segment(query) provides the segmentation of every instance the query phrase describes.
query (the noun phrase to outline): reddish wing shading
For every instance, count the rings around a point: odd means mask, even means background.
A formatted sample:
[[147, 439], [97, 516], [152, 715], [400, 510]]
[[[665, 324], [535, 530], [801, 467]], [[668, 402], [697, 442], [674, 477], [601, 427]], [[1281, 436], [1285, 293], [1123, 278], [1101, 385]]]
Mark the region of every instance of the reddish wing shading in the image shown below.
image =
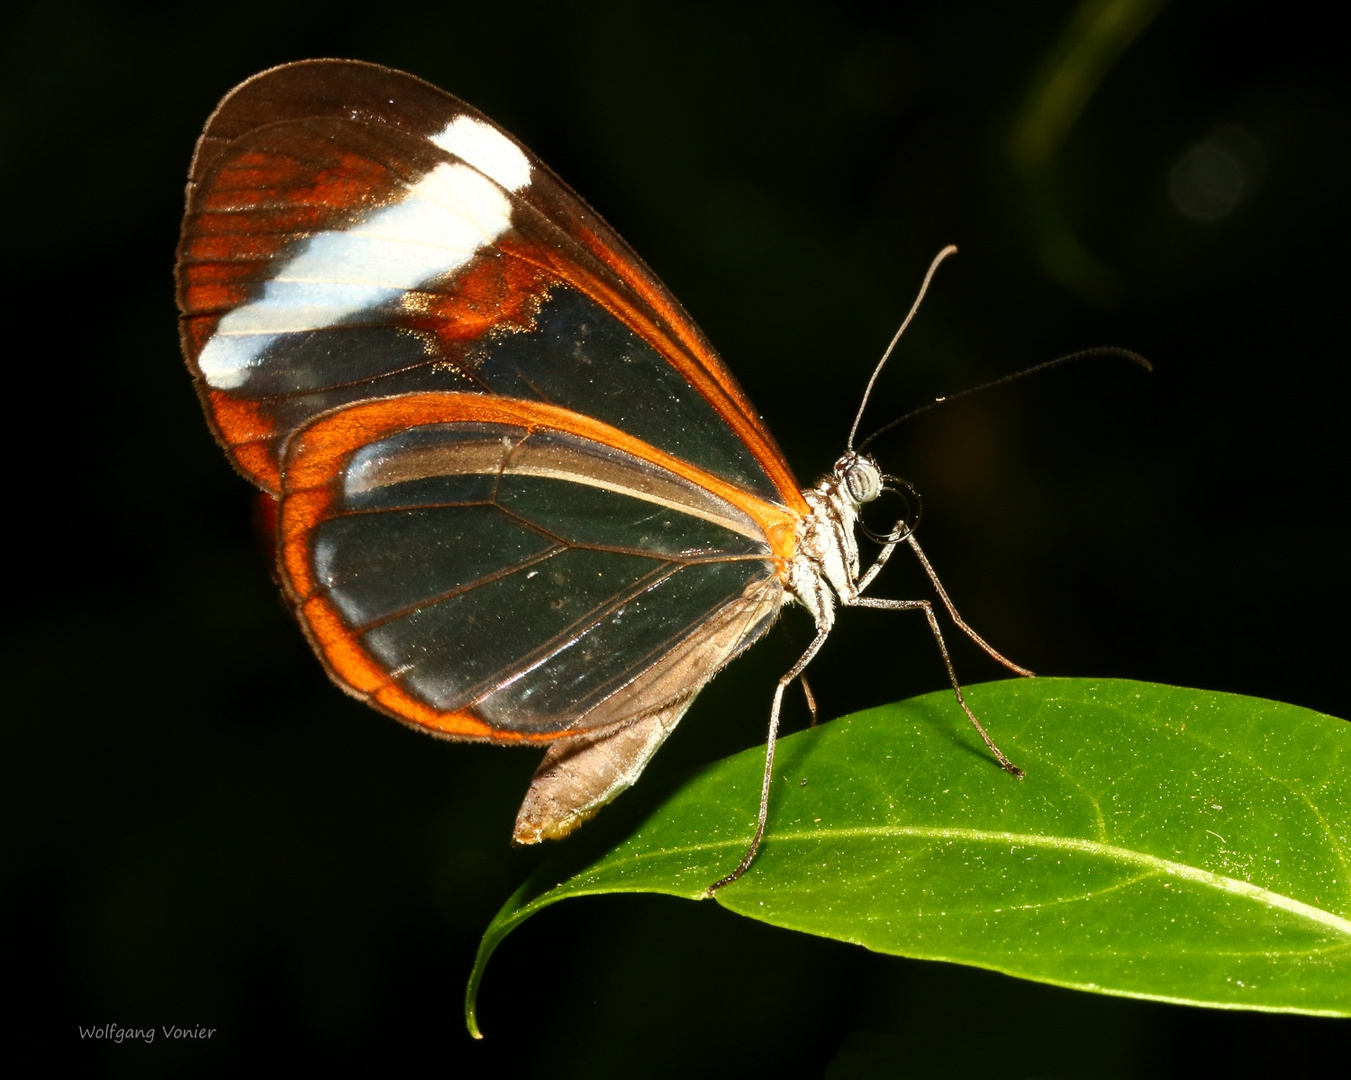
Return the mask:
[[214, 427], [239, 469], [267, 491], [278, 491], [281, 447], [292, 432], [327, 410], [369, 398], [430, 391], [474, 392], [551, 403], [594, 415], [765, 499], [799, 511], [805, 509], [789, 468], [732, 377], [675, 300], [608, 226], [535, 158], [470, 107], [411, 76], [351, 61], [311, 61], [264, 72], [230, 94], [207, 125], [194, 160], [180, 252], [179, 290], [184, 346]]

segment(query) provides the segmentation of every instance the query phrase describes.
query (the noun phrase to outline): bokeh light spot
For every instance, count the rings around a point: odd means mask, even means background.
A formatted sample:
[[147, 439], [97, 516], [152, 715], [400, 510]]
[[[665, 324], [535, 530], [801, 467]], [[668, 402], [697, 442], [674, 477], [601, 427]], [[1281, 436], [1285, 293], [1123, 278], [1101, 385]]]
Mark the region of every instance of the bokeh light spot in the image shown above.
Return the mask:
[[1264, 148], [1252, 135], [1235, 126], [1225, 126], [1217, 129], [1205, 140], [1190, 147], [1172, 166], [1169, 181], [1169, 193], [1174, 206], [1182, 216], [1199, 221], [1214, 222], [1226, 217], [1242, 202], [1251, 197], [1261, 179], [1265, 166]]

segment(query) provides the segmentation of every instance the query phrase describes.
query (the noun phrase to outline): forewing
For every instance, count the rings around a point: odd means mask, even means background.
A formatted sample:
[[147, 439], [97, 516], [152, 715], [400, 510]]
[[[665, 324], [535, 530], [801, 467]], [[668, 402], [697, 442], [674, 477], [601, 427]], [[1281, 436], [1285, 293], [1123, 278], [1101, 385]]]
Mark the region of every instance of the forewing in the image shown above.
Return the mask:
[[284, 464], [280, 527], [282, 573], [302, 622], [335, 679], [345, 688], [404, 720], [450, 738], [545, 741], [624, 724], [689, 697], [769, 627], [785, 595], [771, 539], [792, 525], [792, 515], [595, 420], [561, 409], [468, 394], [424, 394], [356, 405], [321, 417], [290, 440]]
[[231, 92], [208, 124], [194, 161], [179, 256], [179, 291], [184, 347], [214, 428], [240, 470], [266, 490], [278, 492], [281, 449], [289, 435], [323, 412], [360, 400], [427, 391], [473, 392], [553, 404], [592, 415], [771, 502], [802, 511], [801, 496], [783, 457], [730, 374], [677, 302], [622, 240], [531, 153], [466, 104], [408, 75], [351, 61], [310, 61], [267, 71]]

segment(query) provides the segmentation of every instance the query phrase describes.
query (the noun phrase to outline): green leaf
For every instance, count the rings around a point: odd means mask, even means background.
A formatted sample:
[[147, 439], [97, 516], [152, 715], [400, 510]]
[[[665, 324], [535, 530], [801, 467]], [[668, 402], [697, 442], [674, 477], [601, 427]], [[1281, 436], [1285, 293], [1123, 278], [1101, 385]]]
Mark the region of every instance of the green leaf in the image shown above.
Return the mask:
[[[780, 742], [766, 840], [749, 873], [714, 897], [729, 910], [776, 925], [858, 944], [878, 952], [968, 964], [1065, 987], [1186, 1004], [1338, 1016], [1351, 1016], [1351, 724], [1298, 707], [1257, 699], [1128, 681], [1037, 678], [971, 686], [968, 700], [1027, 779], [1019, 782], [997, 768], [946, 692], [848, 716]], [[467, 1023], [476, 1036], [475, 997], [487, 959], [506, 934], [542, 908], [569, 897], [618, 892], [654, 892], [695, 899], [735, 866], [753, 831], [764, 752], [756, 747], [700, 771], [615, 849], [564, 881], [547, 866], [513, 895], [485, 932], [466, 995]]]

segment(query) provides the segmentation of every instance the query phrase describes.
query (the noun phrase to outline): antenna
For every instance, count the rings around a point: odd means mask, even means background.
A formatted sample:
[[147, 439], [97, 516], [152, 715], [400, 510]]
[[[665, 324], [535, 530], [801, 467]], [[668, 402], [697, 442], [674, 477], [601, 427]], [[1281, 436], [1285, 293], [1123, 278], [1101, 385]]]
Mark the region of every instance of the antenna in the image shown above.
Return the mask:
[[1126, 359], [1151, 372], [1154, 368], [1149, 361], [1139, 354], [1127, 349], [1109, 346], [1100, 346], [1078, 351], [1049, 361], [1045, 361], [1019, 371], [955, 393], [937, 398], [882, 426], [867, 437], [858, 448], [860, 453], [879, 436], [907, 421], [936, 407], [982, 391], [994, 388], [1042, 371], [1075, 361], [1096, 356], [1110, 356]]
[[929, 266], [918, 293], [909, 312], [896, 332], [871, 376], [849, 433], [846, 450], [853, 451], [853, 442], [874, 385], [902, 335], [914, 317], [940, 264], [947, 258], [957, 252], [956, 246], [951, 244], [944, 247], [935, 257]]

